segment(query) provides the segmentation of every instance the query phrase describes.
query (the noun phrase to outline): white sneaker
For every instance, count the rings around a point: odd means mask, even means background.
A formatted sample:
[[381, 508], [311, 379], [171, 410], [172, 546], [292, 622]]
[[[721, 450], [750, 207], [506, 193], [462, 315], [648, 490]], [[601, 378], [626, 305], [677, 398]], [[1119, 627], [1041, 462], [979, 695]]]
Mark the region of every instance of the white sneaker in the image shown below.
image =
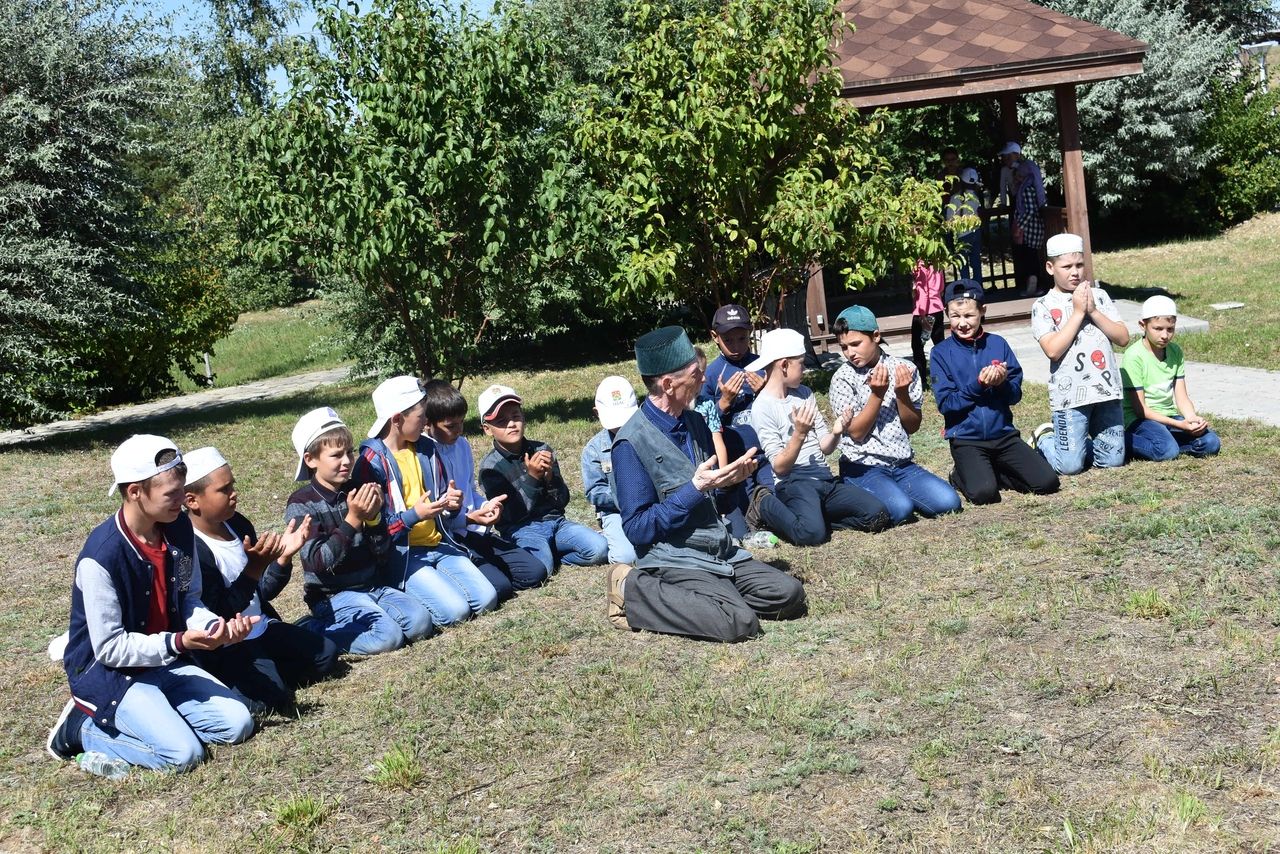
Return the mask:
[[1039, 440], [1043, 437], [1053, 432], [1053, 426], [1051, 422], [1045, 422], [1035, 428], [1030, 437], [1026, 440], [1028, 445], [1033, 449], [1038, 449]]

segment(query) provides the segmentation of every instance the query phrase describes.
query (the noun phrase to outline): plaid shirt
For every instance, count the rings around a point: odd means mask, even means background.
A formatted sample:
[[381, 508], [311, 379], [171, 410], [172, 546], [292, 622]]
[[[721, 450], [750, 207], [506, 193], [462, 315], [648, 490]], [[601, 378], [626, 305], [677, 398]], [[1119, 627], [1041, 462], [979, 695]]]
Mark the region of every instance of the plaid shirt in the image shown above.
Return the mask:
[[1042, 250], [1046, 242], [1045, 225], [1040, 209], [1035, 184], [1028, 178], [1022, 184], [1015, 201], [1015, 219], [1023, 234], [1023, 245]]
[[499, 531], [505, 535], [527, 523], [549, 518], [562, 517], [569, 500], [569, 490], [562, 477], [558, 461], [553, 457], [550, 480], [538, 480], [529, 475], [525, 463], [525, 457], [543, 449], [552, 451], [546, 443], [531, 441], [526, 438], [519, 453], [509, 453], [494, 442], [494, 448], [481, 462], [479, 469], [480, 484], [489, 500], [501, 495], [507, 496], [498, 525]]

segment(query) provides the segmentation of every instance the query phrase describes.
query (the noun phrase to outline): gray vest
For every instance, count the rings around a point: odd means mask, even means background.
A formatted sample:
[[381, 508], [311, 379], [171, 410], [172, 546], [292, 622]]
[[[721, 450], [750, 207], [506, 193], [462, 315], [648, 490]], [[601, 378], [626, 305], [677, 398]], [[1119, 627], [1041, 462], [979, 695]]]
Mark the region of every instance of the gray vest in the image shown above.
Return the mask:
[[[640, 568], [666, 567], [699, 569], [723, 576], [733, 576], [733, 565], [750, 559], [752, 555], [734, 544], [732, 536], [722, 522], [711, 497], [705, 495], [680, 526], [668, 533], [664, 540], [650, 545], [635, 565]], [[614, 446], [623, 441], [630, 443], [654, 486], [660, 501], [690, 482], [697, 466], [641, 410], [637, 410], [615, 436]], [[712, 446], [711, 435], [702, 417], [692, 410], [686, 410], [680, 418], [692, 437], [697, 465], [705, 461]]]

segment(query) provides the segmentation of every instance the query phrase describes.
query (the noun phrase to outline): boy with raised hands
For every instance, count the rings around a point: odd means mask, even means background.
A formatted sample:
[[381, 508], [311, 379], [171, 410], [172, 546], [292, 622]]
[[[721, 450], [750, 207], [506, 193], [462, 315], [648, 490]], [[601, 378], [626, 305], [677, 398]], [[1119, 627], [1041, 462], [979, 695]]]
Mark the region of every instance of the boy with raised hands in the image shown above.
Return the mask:
[[292, 521], [283, 534], [268, 531], [259, 537], [250, 521], [237, 512], [238, 495], [232, 467], [215, 447], [204, 447], [186, 454], [187, 467], [185, 504], [197, 537], [196, 548], [206, 606], [227, 620], [238, 615], [260, 617], [243, 642], [199, 655], [197, 660], [213, 674], [251, 700], [285, 714], [294, 708], [294, 688], [327, 676], [335, 667], [340, 652], [330, 638], [281, 619], [270, 603], [290, 581], [293, 558], [310, 534], [310, 517]]
[[398, 556], [389, 563], [389, 578], [425, 606], [438, 626], [452, 625], [493, 609], [498, 601], [497, 589], [471, 560], [468, 550], [453, 541], [446, 520], [461, 511], [463, 495], [446, 471], [434, 441], [424, 434], [427, 423], [423, 387], [414, 376], [398, 376], [382, 382], [373, 393], [376, 417], [361, 448], [353, 477], [357, 483], [375, 482], [383, 491], [384, 517]]
[[292, 440], [299, 459], [295, 479], [310, 482], [289, 496], [285, 520], [300, 525], [305, 517], [311, 517], [311, 532], [298, 553], [304, 573], [304, 599], [324, 632], [343, 651], [362, 656], [389, 652], [433, 633], [431, 613], [412, 596], [385, 583], [384, 565], [393, 547], [383, 513], [383, 489], [374, 482], [352, 485], [353, 435], [331, 407], [321, 407], [303, 415], [293, 429]]
[[1112, 346], [1126, 346], [1130, 335], [1114, 303], [1102, 288], [1086, 280], [1082, 237], [1072, 234], [1056, 234], [1046, 243], [1046, 271], [1052, 276], [1053, 287], [1032, 306], [1032, 332], [1050, 361], [1049, 396], [1052, 421], [1035, 429], [1031, 443], [1059, 474], [1073, 475], [1081, 472], [1091, 464], [1100, 468], [1122, 466], [1125, 461], [1124, 420], [1120, 368]]
[[847, 420], [839, 417], [831, 428], [819, 411], [812, 391], [802, 384], [805, 347], [803, 336], [790, 328], [767, 331], [761, 342], [761, 356], [747, 367], [751, 370], [766, 369], [766, 382], [752, 407], [752, 421], [764, 455], [772, 465], [776, 481], [773, 495], [762, 497], [758, 510], [765, 527], [795, 545], [816, 545], [828, 539], [832, 528], [878, 531], [890, 526], [890, 515], [882, 502], [866, 490], [835, 478], [825, 458], [834, 450], [848, 426]]
[[196, 766], [205, 757], [205, 745], [239, 743], [251, 736], [254, 726], [250, 711], [234, 691], [185, 656], [192, 651], [211, 651], [243, 640], [259, 620], [253, 617], [220, 618], [202, 603], [195, 537], [190, 520], [182, 511], [186, 467], [179, 449], [166, 438], [135, 434], [118, 447], [110, 459], [114, 483], [109, 494], [120, 491], [121, 508], [92, 531], [77, 559], [71, 597], [70, 626], [63, 661], [73, 695], [47, 739], [48, 752], [61, 759], [72, 759], [80, 752], [98, 752], [143, 768], [183, 771]]

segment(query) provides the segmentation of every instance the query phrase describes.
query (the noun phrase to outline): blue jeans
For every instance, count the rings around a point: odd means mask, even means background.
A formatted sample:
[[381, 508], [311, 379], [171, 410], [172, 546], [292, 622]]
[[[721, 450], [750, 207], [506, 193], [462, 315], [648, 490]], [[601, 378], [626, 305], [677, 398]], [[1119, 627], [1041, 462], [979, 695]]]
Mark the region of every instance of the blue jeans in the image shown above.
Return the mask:
[[608, 563], [634, 565], [637, 561], [637, 556], [634, 548], [627, 538], [622, 526], [620, 513], [600, 513], [599, 518], [603, 534], [608, 542]]
[[433, 624], [439, 626], [452, 625], [494, 609], [497, 603], [497, 589], [462, 551], [443, 543], [438, 546], [412, 546], [399, 549], [400, 558], [406, 562], [404, 590], [429, 610]]
[[818, 545], [828, 538], [832, 528], [878, 532], [890, 526], [890, 518], [882, 502], [865, 490], [832, 477], [820, 480], [802, 476], [792, 476], [777, 482], [774, 493], [763, 498], [760, 508], [761, 517], [767, 528], [779, 537], [795, 545], [804, 546]]
[[1122, 404], [1119, 400], [1102, 402], [1064, 410], [1054, 410], [1052, 414], [1052, 432], [1039, 440], [1037, 449], [1058, 474], [1073, 475], [1081, 472], [1091, 463], [1099, 468], [1123, 466], [1125, 459], [1125, 441]]
[[[1125, 432], [1127, 449], [1131, 458], [1154, 461], [1172, 460], [1180, 454], [1186, 454], [1196, 457], [1215, 456], [1220, 450], [1221, 445], [1220, 438], [1211, 429], [1198, 436], [1194, 436], [1188, 432], [1146, 419], [1138, 419]], [[1173, 416], [1180, 421], [1184, 420], [1182, 416]]]
[[113, 723], [118, 732], [113, 736], [97, 726], [92, 719], [86, 720], [80, 732], [84, 752], [96, 751], [147, 769], [186, 771], [203, 760], [205, 743], [231, 744], [243, 742], [253, 734], [254, 724], [249, 710], [233, 691], [200, 667], [176, 661], [166, 666], [149, 669], [134, 677], [133, 683], [118, 702]]
[[609, 544], [605, 536], [585, 526], [561, 517], [555, 517], [527, 523], [511, 532], [511, 537], [517, 545], [536, 556], [550, 574], [559, 562], [582, 566], [603, 565], [608, 558]]
[[434, 628], [429, 611], [410, 595], [390, 587], [375, 587], [365, 591], [349, 590], [334, 593], [311, 607], [321, 629], [342, 651], [357, 655], [374, 655], [398, 649], [409, 642], [429, 636]]
[[840, 474], [844, 481], [863, 488], [881, 501], [888, 511], [893, 524], [900, 524], [916, 512], [928, 519], [961, 510], [961, 499], [957, 492], [945, 481], [913, 462], [905, 461], [895, 465], [885, 466], [854, 463], [842, 458], [839, 465]]

